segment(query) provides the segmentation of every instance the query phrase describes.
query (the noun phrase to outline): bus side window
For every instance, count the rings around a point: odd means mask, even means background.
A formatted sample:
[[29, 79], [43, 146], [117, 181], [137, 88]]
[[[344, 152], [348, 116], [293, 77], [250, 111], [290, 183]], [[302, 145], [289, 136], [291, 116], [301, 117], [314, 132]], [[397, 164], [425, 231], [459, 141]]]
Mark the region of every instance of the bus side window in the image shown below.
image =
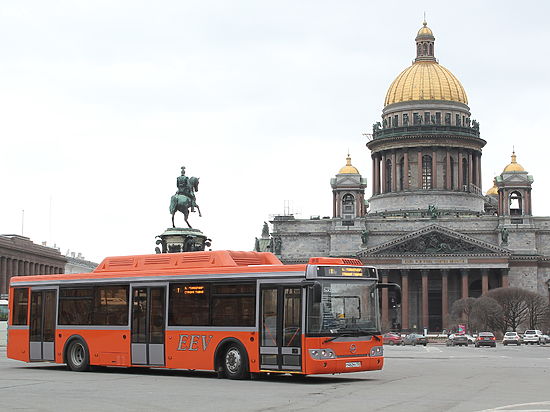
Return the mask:
[[28, 301], [28, 288], [15, 288], [14, 291], [13, 304], [13, 308], [12, 325], [27, 325]]

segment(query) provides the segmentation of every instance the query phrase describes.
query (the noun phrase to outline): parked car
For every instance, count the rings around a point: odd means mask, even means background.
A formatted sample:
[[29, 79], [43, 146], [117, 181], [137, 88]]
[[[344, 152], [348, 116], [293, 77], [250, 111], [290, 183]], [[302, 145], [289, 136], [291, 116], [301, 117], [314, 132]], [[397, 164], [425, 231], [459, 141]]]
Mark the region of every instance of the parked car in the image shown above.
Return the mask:
[[469, 342], [469, 341], [468, 337], [464, 334], [452, 334], [448, 336], [446, 343], [447, 346], [468, 346]]
[[550, 343], [550, 336], [546, 334], [543, 334], [541, 337], [541, 343], [545, 344]]
[[520, 335], [516, 332], [506, 332], [503, 338], [502, 342], [504, 346], [505, 346], [509, 344], [514, 344], [518, 346], [522, 344], [522, 339]]
[[493, 333], [489, 332], [480, 332], [477, 337], [475, 343], [475, 347], [487, 346], [496, 347], [496, 338]]
[[467, 334], [465, 334], [463, 335], [467, 337], [469, 343], [471, 344], [475, 344], [476, 336], [474, 336]]
[[404, 345], [414, 345], [412, 346], [421, 345], [426, 346], [428, 342], [428, 340], [426, 336], [415, 333], [412, 333], [405, 336], [402, 343]]
[[526, 330], [524, 333], [523, 338], [523, 342], [526, 344], [539, 344], [539, 346], [542, 342], [542, 332], [539, 330]]
[[388, 345], [401, 345], [403, 341], [403, 339], [399, 333], [389, 332], [383, 335], [383, 344]]

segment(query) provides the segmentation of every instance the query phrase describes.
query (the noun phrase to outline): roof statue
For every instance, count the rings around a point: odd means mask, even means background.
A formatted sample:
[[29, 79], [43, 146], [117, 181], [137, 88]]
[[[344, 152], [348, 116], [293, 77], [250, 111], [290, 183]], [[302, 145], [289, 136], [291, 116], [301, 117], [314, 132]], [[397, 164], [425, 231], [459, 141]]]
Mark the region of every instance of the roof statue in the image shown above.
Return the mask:
[[194, 212], [196, 207], [200, 217], [202, 216], [199, 207], [196, 202], [195, 192], [198, 192], [199, 178], [195, 177], [187, 177], [185, 174], [185, 166], [181, 166], [181, 175], [177, 177], [177, 192], [172, 196], [170, 204], [170, 212], [172, 216], [172, 227], [175, 228], [174, 217], [176, 212], [179, 211], [184, 214], [185, 221], [189, 228], [192, 228], [188, 221], [189, 211]]

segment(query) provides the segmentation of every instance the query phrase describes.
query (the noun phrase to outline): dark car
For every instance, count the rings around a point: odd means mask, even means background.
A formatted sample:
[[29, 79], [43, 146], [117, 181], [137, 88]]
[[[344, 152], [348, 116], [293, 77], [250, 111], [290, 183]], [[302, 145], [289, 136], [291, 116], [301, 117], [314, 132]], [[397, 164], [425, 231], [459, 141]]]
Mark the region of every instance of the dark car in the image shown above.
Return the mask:
[[401, 345], [403, 340], [403, 339], [399, 333], [389, 332], [383, 335], [383, 344], [388, 345]]
[[412, 346], [421, 345], [426, 346], [428, 342], [427, 337], [416, 333], [412, 333], [405, 336], [402, 343], [404, 345], [414, 345]]
[[446, 343], [447, 346], [468, 346], [469, 342], [469, 341], [468, 337], [464, 334], [453, 334], [449, 335], [447, 340]]
[[487, 346], [496, 347], [496, 338], [493, 333], [489, 332], [480, 332], [477, 337], [475, 343], [475, 347]]

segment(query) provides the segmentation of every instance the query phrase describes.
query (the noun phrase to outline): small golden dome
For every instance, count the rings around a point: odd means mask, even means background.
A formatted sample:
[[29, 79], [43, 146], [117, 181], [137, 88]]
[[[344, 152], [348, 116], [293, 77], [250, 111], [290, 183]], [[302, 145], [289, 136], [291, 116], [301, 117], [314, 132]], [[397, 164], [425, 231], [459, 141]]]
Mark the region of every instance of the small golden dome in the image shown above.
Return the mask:
[[399, 74], [389, 87], [385, 100], [384, 106], [395, 103], [423, 100], [439, 100], [454, 101], [467, 104], [468, 102], [465, 90], [458, 79], [447, 69], [439, 64], [435, 61], [417, 61]]
[[516, 158], [515, 151], [513, 151], [511, 158], [511, 163], [504, 168], [503, 173], [506, 172], [524, 172], [525, 170], [521, 165], [517, 163]]
[[339, 170], [338, 174], [360, 174], [357, 168], [353, 167], [351, 163], [351, 158], [349, 154], [348, 155], [346, 159], [347, 161], [346, 165]]
[[497, 188], [496, 183], [494, 183], [493, 187], [490, 188], [486, 193], [486, 195], [493, 196], [497, 196], [498, 194], [498, 186]]
[[423, 23], [423, 27], [418, 31], [417, 36], [427, 36], [425, 35], [432, 36], [433, 38], [433, 33], [431, 29], [428, 26], [427, 28], [427, 23], [425, 20]]

